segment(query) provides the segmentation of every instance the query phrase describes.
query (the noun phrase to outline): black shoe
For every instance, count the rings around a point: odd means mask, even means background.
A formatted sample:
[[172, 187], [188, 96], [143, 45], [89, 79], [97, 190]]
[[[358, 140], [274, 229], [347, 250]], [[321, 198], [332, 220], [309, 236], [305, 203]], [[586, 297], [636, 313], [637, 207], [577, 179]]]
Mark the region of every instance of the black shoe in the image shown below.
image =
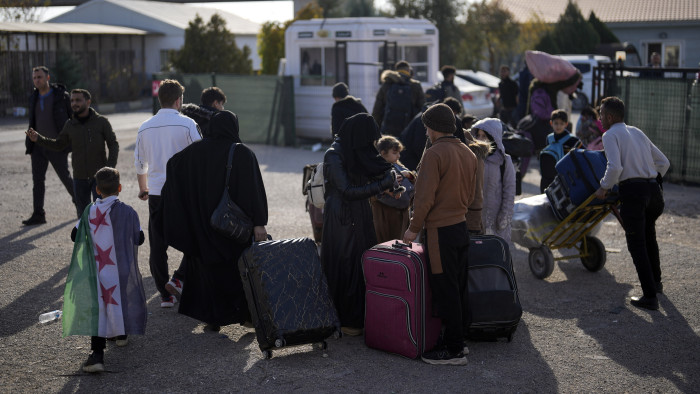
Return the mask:
[[467, 365], [468, 361], [462, 350], [457, 353], [452, 353], [445, 348], [441, 349], [437, 349], [422, 354], [421, 359], [426, 363], [434, 365]]
[[105, 371], [103, 358], [104, 354], [100, 353], [92, 352], [94, 353], [90, 354], [86, 362], [83, 364], [82, 369], [84, 372], [91, 373], [101, 372]]
[[658, 281], [660, 282], [656, 282], [656, 293], [659, 294], [663, 294], [663, 286], [662, 282]]
[[635, 307], [647, 309], [652, 310], [659, 310], [659, 304], [657, 298], [652, 298], [643, 296], [641, 297], [632, 297], [630, 303]]
[[44, 224], [46, 223], [45, 214], [43, 214], [33, 213], [29, 219], [25, 220], [22, 221], [22, 224], [26, 226]]

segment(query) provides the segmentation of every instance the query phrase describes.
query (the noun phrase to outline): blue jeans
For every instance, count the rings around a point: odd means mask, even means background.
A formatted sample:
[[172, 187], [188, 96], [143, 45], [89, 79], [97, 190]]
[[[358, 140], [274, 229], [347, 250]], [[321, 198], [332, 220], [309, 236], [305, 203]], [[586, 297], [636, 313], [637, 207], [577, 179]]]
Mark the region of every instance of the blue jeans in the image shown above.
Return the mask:
[[79, 219], [81, 217], [85, 209], [90, 203], [91, 201], [95, 201], [98, 197], [96, 190], [96, 181], [93, 177], [88, 179], [73, 179], [73, 189], [78, 217]]

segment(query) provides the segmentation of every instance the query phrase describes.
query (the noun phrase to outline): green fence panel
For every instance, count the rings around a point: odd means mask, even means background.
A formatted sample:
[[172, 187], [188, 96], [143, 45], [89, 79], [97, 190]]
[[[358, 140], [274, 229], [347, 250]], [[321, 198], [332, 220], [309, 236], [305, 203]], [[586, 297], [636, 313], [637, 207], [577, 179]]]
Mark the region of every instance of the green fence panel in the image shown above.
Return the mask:
[[[673, 181], [688, 181], [697, 182], [700, 177], [700, 172], [698, 166], [700, 159], [700, 152], [697, 147], [691, 148], [698, 138], [698, 102], [692, 110], [691, 98], [689, 94], [692, 80], [667, 78], [663, 79], [649, 79], [634, 77], [626, 77], [617, 80], [615, 94], [625, 102], [626, 112], [626, 123], [641, 129], [651, 140], [670, 160], [671, 166], [667, 174], [667, 179]], [[695, 119], [693, 124], [693, 115]]]
[[[185, 86], [184, 102], [199, 104], [201, 91], [209, 86], [217, 86], [223, 90], [227, 98], [225, 109], [234, 112], [238, 115], [241, 140], [246, 143], [293, 146], [296, 142], [294, 116], [293, 81], [292, 77], [260, 76], [250, 76], [223, 74], [171, 74], [163, 73], [154, 75], [154, 79], [161, 80], [167, 78], [176, 79]], [[157, 103], [157, 99], [153, 106], [155, 111]]]
[[700, 82], [696, 81], [691, 87], [691, 91], [689, 99], [689, 112], [687, 132], [687, 137], [685, 145], [687, 154], [685, 169], [684, 180], [696, 183], [700, 183]]

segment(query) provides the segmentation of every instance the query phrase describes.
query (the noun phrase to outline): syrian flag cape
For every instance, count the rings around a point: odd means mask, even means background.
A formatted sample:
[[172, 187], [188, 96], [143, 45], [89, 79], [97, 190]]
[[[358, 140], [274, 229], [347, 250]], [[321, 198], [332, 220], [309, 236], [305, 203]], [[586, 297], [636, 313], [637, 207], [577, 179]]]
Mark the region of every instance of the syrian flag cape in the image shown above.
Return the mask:
[[98, 336], [108, 338], [120, 335], [145, 333], [146, 315], [145, 295], [137, 261], [137, 246], [140, 229], [136, 212], [130, 207], [117, 200], [116, 195], [105, 199], [100, 199], [86, 208], [79, 222], [64, 294], [63, 321], [63, 336], [76, 335]]

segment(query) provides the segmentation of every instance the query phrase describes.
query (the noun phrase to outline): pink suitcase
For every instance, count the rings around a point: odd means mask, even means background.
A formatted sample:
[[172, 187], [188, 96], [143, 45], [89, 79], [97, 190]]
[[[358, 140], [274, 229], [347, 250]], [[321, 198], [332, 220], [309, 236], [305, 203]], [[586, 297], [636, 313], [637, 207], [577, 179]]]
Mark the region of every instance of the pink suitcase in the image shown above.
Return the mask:
[[441, 319], [432, 316], [432, 305], [426, 261], [423, 245], [415, 243], [409, 246], [398, 241], [390, 241], [372, 247], [363, 254], [362, 264], [366, 287], [365, 316], [365, 343], [369, 347], [412, 358], [420, 356], [424, 351], [432, 349], [436, 344], [441, 328]]

